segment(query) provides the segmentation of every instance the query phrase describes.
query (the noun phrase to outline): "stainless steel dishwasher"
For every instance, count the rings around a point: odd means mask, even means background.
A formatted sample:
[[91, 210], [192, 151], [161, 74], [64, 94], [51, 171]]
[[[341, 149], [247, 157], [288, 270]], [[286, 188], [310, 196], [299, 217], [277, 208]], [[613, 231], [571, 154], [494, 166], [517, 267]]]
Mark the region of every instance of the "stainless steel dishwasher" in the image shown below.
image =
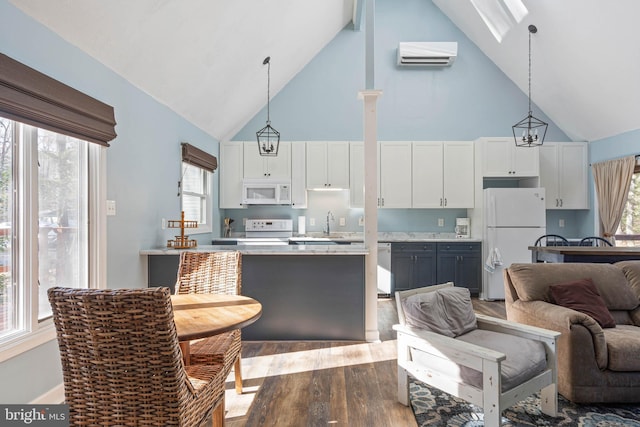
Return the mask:
[[377, 286], [379, 296], [390, 296], [391, 290], [391, 243], [378, 243], [378, 253]]

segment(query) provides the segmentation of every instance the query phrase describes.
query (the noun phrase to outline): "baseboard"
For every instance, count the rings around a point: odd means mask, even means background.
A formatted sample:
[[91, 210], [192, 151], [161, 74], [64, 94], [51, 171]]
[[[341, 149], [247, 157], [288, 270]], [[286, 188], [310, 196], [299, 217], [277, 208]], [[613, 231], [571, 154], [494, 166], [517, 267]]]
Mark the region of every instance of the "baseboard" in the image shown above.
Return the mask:
[[51, 389], [43, 394], [39, 396], [30, 402], [32, 404], [60, 404], [64, 402], [64, 384], [60, 382], [60, 384]]

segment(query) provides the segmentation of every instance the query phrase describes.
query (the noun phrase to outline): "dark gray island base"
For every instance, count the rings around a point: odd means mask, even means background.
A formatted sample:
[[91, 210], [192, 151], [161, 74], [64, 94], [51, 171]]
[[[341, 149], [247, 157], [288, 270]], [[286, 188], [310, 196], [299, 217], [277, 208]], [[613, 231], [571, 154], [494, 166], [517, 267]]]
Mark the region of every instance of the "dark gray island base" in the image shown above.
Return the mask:
[[[262, 304], [262, 315], [260, 319], [242, 330], [242, 340], [365, 340], [365, 269], [364, 254], [251, 254], [243, 253], [242, 264], [242, 294], [255, 299]], [[179, 254], [148, 254], [149, 286], [173, 286], [177, 273]]]

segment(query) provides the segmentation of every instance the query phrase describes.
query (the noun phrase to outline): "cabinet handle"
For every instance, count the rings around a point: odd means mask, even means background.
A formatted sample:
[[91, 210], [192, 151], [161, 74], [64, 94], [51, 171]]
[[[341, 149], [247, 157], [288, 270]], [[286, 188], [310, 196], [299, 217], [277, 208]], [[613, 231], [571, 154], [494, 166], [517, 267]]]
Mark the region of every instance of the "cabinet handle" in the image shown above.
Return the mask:
[[560, 199], [560, 207], [563, 207], [563, 199]]
[[382, 198], [382, 205], [384, 208], [384, 198]]
[[443, 200], [444, 199], [440, 198], [440, 206], [443, 206]]
[[446, 208], [447, 204], [447, 200], [445, 197], [444, 201], [444, 205]]

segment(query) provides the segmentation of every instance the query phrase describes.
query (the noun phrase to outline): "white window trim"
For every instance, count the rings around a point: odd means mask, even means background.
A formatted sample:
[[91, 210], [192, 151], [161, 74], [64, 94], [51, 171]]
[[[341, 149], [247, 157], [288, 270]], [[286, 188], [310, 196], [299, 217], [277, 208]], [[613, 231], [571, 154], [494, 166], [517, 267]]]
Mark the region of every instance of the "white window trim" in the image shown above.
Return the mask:
[[[88, 249], [89, 253], [89, 288], [106, 288], [107, 279], [106, 268], [107, 243], [106, 210], [106, 147], [90, 143], [88, 147], [88, 166], [90, 171], [89, 180], [89, 241]], [[0, 363], [23, 353], [52, 340], [56, 339], [55, 327], [51, 318], [38, 321], [38, 309], [37, 292], [33, 293], [33, 286], [37, 286], [38, 277], [37, 262], [33, 261], [26, 269], [17, 269], [24, 272], [24, 276], [19, 280], [27, 280], [21, 283], [33, 283], [32, 287], [25, 287], [26, 293], [19, 298], [28, 298], [30, 309], [27, 320], [30, 324], [25, 326], [23, 331], [16, 333], [13, 338], [3, 342], [0, 346]], [[24, 150], [19, 147], [18, 156], [29, 156], [21, 158], [21, 164], [31, 164], [32, 168], [21, 168], [18, 185], [37, 185], [37, 157], [33, 168], [33, 150]], [[31, 223], [38, 225], [37, 210], [37, 191], [29, 191], [32, 200], [20, 200], [16, 209], [22, 209], [22, 215], [16, 216], [20, 227], [27, 227], [25, 219], [30, 218]], [[26, 260], [37, 260], [37, 232], [24, 235], [27, 243], [20, 247], [21, 258]], [[28, 144], [17, 144], [25, 148]], [[22, 163], [23, 159], [30, 163]]]
[[[194, 230], [189, 229], [189, 234], [202, 234], [211, 233], [213, 229], [212, 225], [213, 217], [212, 211], [213, 187], [213, 173], [201, 168], [206, 174], [207, 179], [205, 192], [206, 216], [205, 215], [207, 221], [205, 225], [200, 225]], [[185, 191], [183, 186], [181, 186], [180, 199], [181, 210], [183, 201], [182, 198], [184, 194], [190, 194], [197, 195], [197, 193], [192, 193]], [[181, 161], [181, 176], [184, 176], [184, 172], [182, 169], [186, 163], [187, 164], [192, 167], [199, 167], [197, 166], [191, 165], [185, 162]]]

